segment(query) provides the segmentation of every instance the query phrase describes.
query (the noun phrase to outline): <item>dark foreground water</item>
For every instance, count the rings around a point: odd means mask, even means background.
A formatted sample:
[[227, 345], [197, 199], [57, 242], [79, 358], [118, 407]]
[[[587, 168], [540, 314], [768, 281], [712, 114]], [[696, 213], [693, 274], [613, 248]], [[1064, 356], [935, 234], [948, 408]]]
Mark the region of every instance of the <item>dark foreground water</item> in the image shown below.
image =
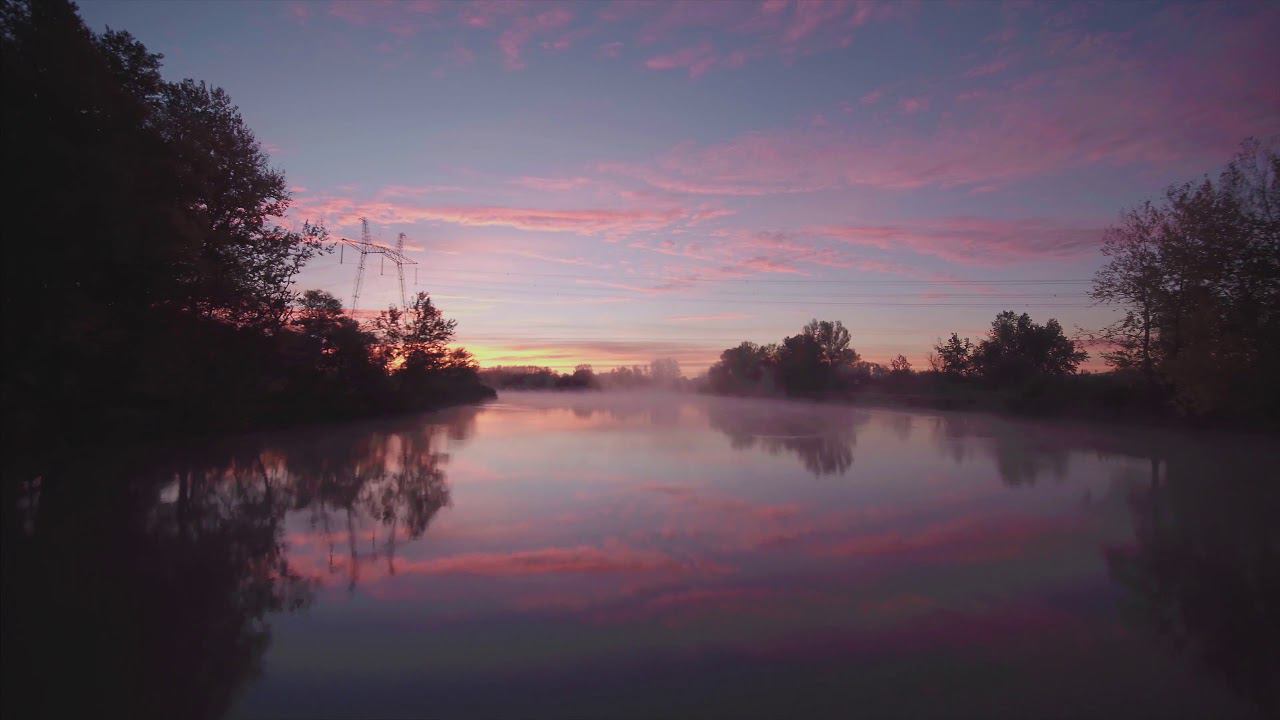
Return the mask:
[[488, 405], [421, 416], [265, 435], [181, 451], [136, 453], [112, 458], [70, 457], [5, 478], [4, 670], [6, 718], [75, 712], [126, 717], [1117, 717], [1262, 718], [1280, 709], [1280, 479], [1276, 453], [1264, 441], [1042, 423], [990, 417], [686, 396], [515, 393]]

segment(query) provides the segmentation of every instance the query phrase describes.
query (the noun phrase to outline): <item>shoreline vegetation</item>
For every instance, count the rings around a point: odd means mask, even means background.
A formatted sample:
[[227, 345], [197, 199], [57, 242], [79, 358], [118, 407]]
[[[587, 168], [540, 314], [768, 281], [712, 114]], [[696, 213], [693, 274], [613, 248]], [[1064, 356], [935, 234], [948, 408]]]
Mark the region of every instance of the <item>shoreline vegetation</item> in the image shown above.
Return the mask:
[[[1094, 277], [1091, 299], [1119, 311], [1119, 319], [1102, 329], [1068, 336], [1055, 318], [1039, 324], [1027, 314], [1004, 310], [995, 317], [986, 336], [976, 342], [953, 333], [933, 346], [927, 370], [917, 371], [901, 353], [886, 365], [863, 360], [853, 347], [850, 331], [839, 320], [813, 320], [796, 335], [766, 346], [747, 341], [723, 351], [704, 377], [688, 380], [666, 378], [661, 384], [717, 394], [874, 403], [948, 410], [975, 410], [1155, 424], [1268, 428], [1280, 428], [1280, 156], [1274, 148], [1248, 139], [1217, 177], [1170, 186], [1161, 199], [1123, 212], [1119, 223], [1105, 231], [1101, 252], [1107, 261]], [[481, 372], [498, 389], [580, 389], [649, 386], [658, 377], [642, 368], [618, 368], [601, 376], [585, 365], [564, 376], [544, 367], [497, 368]], [[1085, 348], [1094, 348], [1110, 369], [1105, 373], [1080, 372], [1090, 353]]]
[[337, 298], [318, 290], [299, 292], [294, 283], [305, 263], [334, 249], [324, 227], [305, 223], [300, 230], [283, 227], [291, 199], [287, 185], [225, 91], [193, 80], [169, 82], [160, 78], [161, 58], [124, 31], [91, 32], [67, 0], [5, 0], [0, 7], [5, 162], [23, 173], [11, 192], [10, 253], [4, 272], [5, 373], [3, 383], [6, 446], [32, 452], [116, 441], [137, 442], [435, 408], [494, 396], [478, 379], [477, 364], [466, 350], [452, 346], [456, 325], [423, 293], [362, 323], [348, 316]]
[[[357, 322], [331, 293], [295, 288], [303, 265], [335, 248], [324, 226], [283, 227], [291, 199], [287, 185], [225, 91], [194, 80], [163, 81], [160, 58], [124, 31], [91, 32], [67, 0], [3, 0], [0, 4], [5, 164], [25, 173], [12, 191], [9, 258], [4, 270], [5, 368], [3, 394], [6, 446], [55, 449], [111, 441], [147, 441], [433, 409], [492, 398], [496, 389], [650, 388], [1148, 422], [1275, 427], [1280, 420], [1280, 154], [1251, 140], [1217, 177], [1170, 187], [1161, 199], [1127, 211], [1105, 235], [1091, 298], [1120, 311], [1119, 321], [1069, 338], [1055, 319], [1039, 324], [1025, 313], [1001, 312], [977, 343], [953, 333], [932, 349], [929, 369], [919, 372], [900, 354], [887, 365], [862, 360], [841, 321], [815, 320], [777, 344], [744, 343], [725, 350], [704, 377], [686, 379], [673, 359], [597, 373], [586, 364], [565, 375], [540, 367], [480, 367], [468, 351], [453, 345], [456, 327], [425, 293]], [[1112, 368], [1106, 373], [1079, 373], [1090, 348]]]

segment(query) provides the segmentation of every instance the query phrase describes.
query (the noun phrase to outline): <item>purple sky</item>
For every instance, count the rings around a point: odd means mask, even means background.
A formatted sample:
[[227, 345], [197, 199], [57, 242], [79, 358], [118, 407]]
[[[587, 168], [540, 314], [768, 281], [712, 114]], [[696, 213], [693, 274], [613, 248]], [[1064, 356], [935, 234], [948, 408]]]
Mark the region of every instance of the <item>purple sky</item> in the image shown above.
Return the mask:
[[[979, 336], [999, 309], [1025, 310], [1039, 321], [1055, 316], [1070, 330], [1107, 323], [1109, 310], [1088, 307], [1086, 281], [1098, 266], [1100, 233], [1126, 207], [1222, 166], [1245, 136], [1274, 141], [1280, 130], [1280, 3], [1103, 4], [770, 2], [629, 3], [82, 3], [90, 27], [127, 29], [165, 58], [167, 78], [194, 77], [226, 88], [294, 188], [293, 222], [323, 219], [335, 235], [358, 238], [360, 216], [367, 216], [381, 242], [407, 232], [419, 282], [459, 324], [459, 339], [485, 364], [595, 365], [599, 370], [671, 355], [695, 373], [737, 341], [776, 342], [813, 317], [844, 320], [863, 358], [882, 362], [900, 351], [919, 366], [935, 339], [952, 331]], [[316, 260], [301, 281], [349, 300], [356, 267], [333, 256]], [[360, 309], [384, 306], [397, 300], [395, 277], [373, 264]]]

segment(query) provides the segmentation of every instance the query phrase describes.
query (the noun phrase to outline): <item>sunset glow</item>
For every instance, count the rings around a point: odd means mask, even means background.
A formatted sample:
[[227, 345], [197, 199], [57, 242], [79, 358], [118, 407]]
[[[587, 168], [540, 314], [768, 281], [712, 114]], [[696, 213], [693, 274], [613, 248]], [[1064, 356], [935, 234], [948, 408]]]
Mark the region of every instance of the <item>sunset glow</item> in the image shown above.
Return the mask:
[[[166, 75], [201, 77], [228, 89], [294, 187], [293, 221], [323, 220], [335, 235], [357, 237], [359, 216], [368, 217], [382, 241], [407, 232], [419, 281], [459, 323], [459, 339], [484, 364], [637, 364], [668, 354], [696, 373], [738, 340], [775, 341], [815, 315], [844, 320], [862, 357], [882, 362], [900, 351], [919, 364], [944, 328], [978, 336], [1000, 308], [1059, 318], [1067, 329], [1105, 323], [1109, 311], [1088, 307], [1086, 282], [1099, 264], [1100, 233], [1122, 210], [1178, 179], [1192, 179], [1216, 168], [1243, 138], [1280, 132], [1280, 86], [1265, 79], [1280, 62], [1272, 32], [1280, 10], [1273, 4], [1110, 4], [1097, 6], [966, 3], [781, 2], [753, 3], [371, 3], [183, 4], [177, 13], [146, 3], [87, 3], [82, 11], [91, 27], [124, 26], [166, 57]], [[328, 256], [309, 265], [301, 283], [349, 298], [355, 269]], [[386, 306], [398, 296], [389, 272], [368, 282], [366, 308]]]

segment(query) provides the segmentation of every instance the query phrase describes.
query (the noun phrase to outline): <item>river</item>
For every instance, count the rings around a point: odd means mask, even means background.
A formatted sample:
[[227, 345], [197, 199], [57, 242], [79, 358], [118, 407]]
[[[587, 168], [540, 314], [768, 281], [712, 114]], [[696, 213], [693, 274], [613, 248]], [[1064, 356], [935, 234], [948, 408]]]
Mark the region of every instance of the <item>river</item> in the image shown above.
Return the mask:
[[1277, 712], [1280, 659], [1280, 456], [1264, 439], [1084, 425], [991, 416], [652, 393], [507, 393], [488, 404], [416, 416], [260, 434], [185, 448], [66, 458], [46, 470], [5, 479], [5, 708], [46, 691], [44, 711], [59, 712], [81, 701], [136, 717], [1075, 717], [1250, 718]]

